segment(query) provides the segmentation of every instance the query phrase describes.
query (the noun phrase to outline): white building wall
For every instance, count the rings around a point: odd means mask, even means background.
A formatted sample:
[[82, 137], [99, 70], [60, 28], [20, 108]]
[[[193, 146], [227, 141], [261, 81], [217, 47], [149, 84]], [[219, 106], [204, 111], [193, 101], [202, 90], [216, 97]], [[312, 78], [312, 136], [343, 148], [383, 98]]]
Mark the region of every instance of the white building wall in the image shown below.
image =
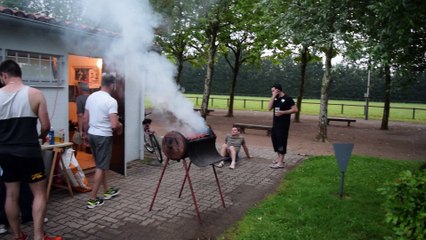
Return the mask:
[[126, 79], [125, 90], [125, 96], [126, 100], [125, 107], [125, 161], [127, 163], [133, 160], [140, 159], [144, 159], [143, 135], [142, 131], [143, 111], [144, 107], [141, 94], [141, 87], [140, 85], [141, 81], [132, 81], [132, 79]]
[[37, 86], [44, 94], [46, 98], [51, 125], [55, 130], [64, 129], [66, 134], [65, 138], [69, 141], [68, 130], [68, 70], [66, 67], [67, 53], [65, 48], [61, 41], [58, 41], [58, 35], [52, 32], [47, 32], [25, 27], [21, 27], [17, 29], [12, 25], [4, 26], [0, 27], [0, 48], [7, 50], [15, 50], [64, 56], [63, 57], [64, 62], [62, 70], [62, 79], [65, 80], [61, 86], [54, 87], [50, 86]]
[[[48, 110], [52, 126], [57, 130], [65, 128], [66, 140], [69, 141], [68, 130], [68, 101], [69, 97], [68, 88], [68, 54], [72, 54], [93, 57], [102, 57], [102, 51], [105, 51], [106, 47], [96, 43], [96, 36], [83, 33], [75, 33], [64, 36], [63, 31], [50, 26], [39, 27], [39, 24], [33, 23], [14, 25], [14, 23], [3, 24], [4, 20], [0, 17], [0, 49], [13, 50], [59, 55], [63, 57], [62, 78], [65, 80], [62, 85], [57, 87], [47, 86], [35, 86], [39, 89], [42, 90], [47, 100]], [[126, 79], [125, 90], [125, 154], [124, 159], [126, 164], [132, 160], [143, 159], [144, 156], [142, 128], [141, 123], [143, 119], [144, 110], [143, 97], [140, 91], [141, 87], [132, 85]], [[89, 41], [92, 36], [94, 41]]]

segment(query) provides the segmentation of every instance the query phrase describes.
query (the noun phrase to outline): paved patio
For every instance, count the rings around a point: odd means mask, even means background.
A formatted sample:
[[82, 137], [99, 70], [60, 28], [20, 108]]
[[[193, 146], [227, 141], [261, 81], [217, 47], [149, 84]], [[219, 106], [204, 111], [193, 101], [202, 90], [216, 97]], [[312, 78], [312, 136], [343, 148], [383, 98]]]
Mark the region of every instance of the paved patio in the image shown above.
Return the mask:
[[[253, 159], [241, 158], [235, 170], [228, 169], [229, 162], [224, 168], [217, 168], [217, 172], [227, 208], [222, 207], [213, 172], [212, 167], [200, 168], [195, 166], [191, 167], [190, 174], [203, 223], [199, 225], [188, 185], [186, 183], [181, 199], [178, 195], [185, 172], [181, 162], [172, 161], [167, 169], [152, 211], [149, 208], [156, 185], [159, 179], [162, 167], [148, 164], [144, 161], [134, 161], [130, 163], [127, 177], [113, 173], [109, 174], [109, 183], [121, 189], [121, 194], [110, 200], [106, 200], [104, 205], [94, 209], [87, 209], [85, 203], [88, 198], [88, 193], [78, 193], [71, 197], [66, 190], [58, 189], [52, 190], [48, 206], [47, 216], [49, 220], [45, 229], [48, 233], [61, 235], [66, 239], [101, 239], [105, 240], [128, 239], [213, 239], [242, 217], [243, 213], [254, 204], [275, 190], [283, 174], [290, 168], [303, 160], [303, 156], [287, 154], [286, 159], [289, 168], [281, 169], [272, 169], [268, 167], [275, 155], [270, 148], [258, 148], [250, 147]], [[10, 234], [0, 235], [0, 239], [12, 239]], [[31, 225], [24, 224], [23, 231], [31, 231]]]

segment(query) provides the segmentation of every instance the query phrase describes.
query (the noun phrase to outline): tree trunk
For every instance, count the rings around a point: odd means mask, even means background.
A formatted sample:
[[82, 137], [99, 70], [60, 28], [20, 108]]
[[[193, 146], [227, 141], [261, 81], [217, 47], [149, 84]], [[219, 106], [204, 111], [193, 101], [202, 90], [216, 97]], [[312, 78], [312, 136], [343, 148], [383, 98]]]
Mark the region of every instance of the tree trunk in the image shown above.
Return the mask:
[[304, 47], [301, 54], [301, 77], [300, 81], [299, 94], [297, 98], [297, 107], [299, 110], [296, 114], [295, 112], [295, 117], [294, 122], [300, 122], [300, 115], [302, 108], [302, 102], [304, 94], [304, 88], [306, 72], [306, 69], [308, 61], [308, 51], [307, 47]]
[[180, 84], [182, 75], [183, 66], [184, 60], [183, 56], [183, 52], [180, 52], [178, 57], [177, 58], [177, 74], [175, 79], [177, 84]]
[[324, 142], [328, 142], [327, 133], [327, 125], [328, 109], [329, 87], [331, 80], [331, 62], [333, 54], [333, 49], [332, 45], [326, 50], [325, 54], [326, 58], [325, 63], [325, 70], [322, 81], [321, 93], [320, 102], [319, 125], [319, 131], [316, 137], [316, 140], [319, 141]]
[[233, 117], [234, 100], [235, 96], [235, 92], [237, 80], [238, 75], [241, 63], [240, 62], [240, 54], [241, 56], [240, 50], [238, 50], [235, 55], [234, 67], [232, 68], [233, 72], [233, 76], [232, 81], [230, 95], [230, 100], [228, 110], [226, 117]]
[[176, 50], [176, 55], [175, 55], [177, 62], [177, 73], [175, 79], [177, 84], [180, 84], [182, 75], [183, 65], [185, 60], [184, 51], [185, 53], [186, 42], [182, 40], [180, 40], [179, 44]]
[[212, 23], [208, 32], [209, 44], [208, 54], [207, 69], [206, 76], [204, 84], [204, 90], [202, 103], [200, 111], [202, 117], [205, 119], [207, 118], [208, 110], [208, 106], [211, 89], [212, 80], [214, 71], [214, 62], [215, 56], [217, 49], [216, 41], [218, 30], [219, 32], [219, 27], [218, 23]]
[[384, 103], [383, 118], [382, 116], [381, 130], [388, 130], [388, 124], [390, 109], [390, 100], [391, 80], [390, 67], [389, 65], [385, 65], [385, 86]]

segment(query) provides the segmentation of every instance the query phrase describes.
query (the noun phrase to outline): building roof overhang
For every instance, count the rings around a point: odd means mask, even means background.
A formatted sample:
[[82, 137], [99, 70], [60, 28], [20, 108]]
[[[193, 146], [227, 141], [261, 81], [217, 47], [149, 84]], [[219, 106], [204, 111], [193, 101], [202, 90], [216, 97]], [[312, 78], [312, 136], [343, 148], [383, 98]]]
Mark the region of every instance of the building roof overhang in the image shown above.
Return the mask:
[[121, 37], [119, 33], [114, 32], [77, 23], [69, 21], [59, 20], [39, 14], [27, 13], [22, 11], [4, 7], [0, 6], [0, 22], [13, 25], [13, 26], [26, 25], [34, 27], [60, 31], [71, 32], [79, 34], [85, 34], [94, 35], [112, 38], [116, 38]]

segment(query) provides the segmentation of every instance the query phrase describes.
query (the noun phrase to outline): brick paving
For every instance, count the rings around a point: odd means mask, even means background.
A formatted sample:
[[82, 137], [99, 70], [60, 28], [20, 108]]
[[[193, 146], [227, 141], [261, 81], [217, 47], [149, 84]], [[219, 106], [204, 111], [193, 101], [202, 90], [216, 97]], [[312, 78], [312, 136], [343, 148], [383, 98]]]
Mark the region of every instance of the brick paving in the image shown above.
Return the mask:
[[[199, 225], [188, 185], [186, 183], [181, 199], [178, 195], [185, 173], [181, 162], [173, 161], [168, 166], [152, 211], [148, 210], [163, 166], [155, 166], [148, 164], [144, 161], [132, 161], [128, 167], [128, 176], [124, 176], [111, 172], [108, 177], [111, 185], [121, 188], [121, 194], [110, 200], [105, 200], [105, 205], [92, 209], [87, 209], [85, 203], [88, 197], [88, 193], [76, 193], [73, 198], [63, 189], [52, 189], [51, 196], [48, 205], [47, 217], [50, 219], [45, 228], [47, 233], [62, 235], [66, 239], [102, 239], [106, 240], [125, 239], [212, 239], [224, 232], [227, 228], [241, 217], [245, 210], [275, 190], [283, 175], [288, 169], [272, 169], [268, 167], [275, 155], [270, 148], [256, 148], [250, 147], [252, 159], [242, 158], [238, 161], [236, 170], [228, 169], [229, 162], [223, 168], [216, 168], [220, 183], [223, 192], [226, 208], [223, 208], [217, 188], [212, 167], [200, 168], [192, 166], [190, 172], [192, 182], [203, 223]], [[289, 168], [296, 165], [303, 160], [303, 156], [287, 154], [286, 159]], [[24, 224], [23, 230], [29, 232], [31, 228], [31, 224]], [[0, 239], [12, 239], [10, 234], [0, 235]]]

